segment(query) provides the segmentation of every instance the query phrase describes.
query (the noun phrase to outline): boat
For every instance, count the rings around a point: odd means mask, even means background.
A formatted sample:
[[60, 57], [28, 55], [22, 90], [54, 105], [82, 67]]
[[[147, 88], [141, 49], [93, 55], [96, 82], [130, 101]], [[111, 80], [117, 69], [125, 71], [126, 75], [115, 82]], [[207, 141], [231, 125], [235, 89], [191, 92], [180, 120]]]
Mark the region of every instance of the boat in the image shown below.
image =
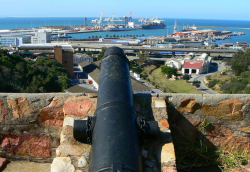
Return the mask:
[[184, 26], [182, 30], [184, 32], [193, 31], [197, 31], [197, 27], [195, 25], [191, 26], [187, 25], [188, 26]]
[[134, 22], [130, 21], [126, 24], [128, 25], [109, 25], [107, 29], [107, 30], [112, 31], [124, 31], [135, 30], [136, 28], [134, 24]]
[[161, 22], [162, 20], [161, 19], [157, 19], [157, 17], [154, 19], [149, 19], [151, 20], [147, 22], [147, 21], [141, 25], [142, 29], [162, 29], [166, 28], [166, 25], [162, 22]]
[[72, 38], [72, 36], [70, 36], [65, 33], [59, 33], [56, 38]]

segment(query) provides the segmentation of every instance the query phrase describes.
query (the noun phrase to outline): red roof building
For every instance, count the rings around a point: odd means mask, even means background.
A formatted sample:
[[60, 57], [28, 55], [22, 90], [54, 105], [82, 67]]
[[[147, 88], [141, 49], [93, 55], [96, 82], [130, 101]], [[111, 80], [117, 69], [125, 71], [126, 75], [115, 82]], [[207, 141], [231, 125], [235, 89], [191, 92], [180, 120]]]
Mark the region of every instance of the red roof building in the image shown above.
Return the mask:
[[203, 61], [188, 60], [187, 59], [184, 63], [183, 68], [191, 68], [198, 69], [202, 67]]
[[185, 74], [198, 74], [207, 72], [209, 66], [209, 62], [196, 60], [186, 60], [185, 59], [184, 64], [182, 68], [182, 73]]

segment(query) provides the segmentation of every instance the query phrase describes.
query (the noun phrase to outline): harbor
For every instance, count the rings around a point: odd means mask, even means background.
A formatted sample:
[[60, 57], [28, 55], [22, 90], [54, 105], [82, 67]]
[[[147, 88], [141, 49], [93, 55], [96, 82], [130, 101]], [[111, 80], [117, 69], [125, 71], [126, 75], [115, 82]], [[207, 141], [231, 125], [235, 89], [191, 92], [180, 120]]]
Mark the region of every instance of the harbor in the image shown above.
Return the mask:
[[[117, 17], [113, 14], [112, 17], [103, 17], [103, 11], [102, 11], [99, 18], [86, 18], [86, 17], [78, 19], [76, 23], [72, 18], [69, 24], [56, 23], [59, 19], [53, 21], [53, 25], [49, 22], [38, 26], [32, 22], [31, 23], [30, 27], [22, 28], [18, 28], [16, 23], [16, 28], [6, 27], [0, 30], [0, 40], [9, 37], [20, 37], [33, 36], [37, 33], [44, 32], [51, 33], [51, 41], [99, 41], [100, 38], [106, 39], [110, 39], [114, 38], [124, 42], [128, 39], [132, 42], [139, 38], [145, 39], [160, 39], [173, 40], [181, 46], [183, 44], [187, 45], [193, 44], [210, 46], [214, 44], [231, 43], [236, 46], [237, 41], [243, 41], [247, 42], [249, 39], [250, 29], [244, 28], [246, 26], [242, 24], [237, 28], [233, 22], [231, 27], [225, 24], [225, 27], [205, 26], [201, 21], [197, 21], [198, 24], [194, 23], [192, 24], [184, 23], [182, 19], [162, 19], [157, 16], [150, 18], [145, 17], [145, 18], [137, 16], [131, 12], [122, 17]], [[6, 18], [3, 20], [15, 20], [15, 18]], [[170, 43], [167, 41], [161, 41], [160, 43], [166, 44]], [[224, 23], [221, 21], [220, 25]], [[4, 27], [0, 25], [0, 28]], [[4, 19], [0, 19], [0, 21]]]

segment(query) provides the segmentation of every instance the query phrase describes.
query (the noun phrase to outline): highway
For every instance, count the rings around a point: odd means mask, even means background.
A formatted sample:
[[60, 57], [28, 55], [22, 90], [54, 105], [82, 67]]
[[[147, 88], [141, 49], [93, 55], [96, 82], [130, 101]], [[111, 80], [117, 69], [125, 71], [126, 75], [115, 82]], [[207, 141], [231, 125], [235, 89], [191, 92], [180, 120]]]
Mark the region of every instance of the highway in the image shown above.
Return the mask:
[[120, 44], [107, 44], [99, 42], [99, 43], [94, 42], [88, 43], [81, 41], [75, 41], [73, 42], [69, 42], [72, 46], [72, 47], [76, 49], [77, 48], [97, 49], [101, 49], [103, 47], [109, 47], [116, 46], [121, 48], [124, 50], [144, 51], [161, 51], [180, 52], [185, 52], [202, 53], [233, 53], [237, 52], [237, 50], [221, 49], [206, 49], [188, 48], [167, 48], [151, 47], [133, 46], [127, 46]]

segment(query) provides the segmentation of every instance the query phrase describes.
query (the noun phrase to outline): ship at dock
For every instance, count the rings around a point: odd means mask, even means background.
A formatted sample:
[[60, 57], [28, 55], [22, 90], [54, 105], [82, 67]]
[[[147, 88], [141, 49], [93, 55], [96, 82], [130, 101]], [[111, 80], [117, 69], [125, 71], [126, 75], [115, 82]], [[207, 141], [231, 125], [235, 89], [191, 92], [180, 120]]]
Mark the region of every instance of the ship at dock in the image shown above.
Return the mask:
[[128, 24], [126, 25], [112, 25], [108, 27], [108, 30], [111, 31], [126, 31], [135, 30], [136, 28], [134, 24], [134, 22], [128, 22]]
[[195, 25], [191, 26], [187, 25], [188, 26], [183, 26], [182, 32], [183, 31], [184, 32], [193, 31], [197, 31], [197, 27]]
[[134, 22], [132, 21], [132, 17], [129, 17], [125, 16], [124, 18], [125, 20], [125, 24], [116, 25], [112, 25], [114, 24], [108, 26], [107, 30], [112, 31], [126, 31], [135, 30], [136, 28]]
[[156, 18], [151, 18], [149, 21], [145, 20], [145, 22], [141, 24], [142, 29], [165, 29], [166, 27], [165, 23], [161, 22], [164, 20], [160, 19], [159, 20], [156, 16]]

